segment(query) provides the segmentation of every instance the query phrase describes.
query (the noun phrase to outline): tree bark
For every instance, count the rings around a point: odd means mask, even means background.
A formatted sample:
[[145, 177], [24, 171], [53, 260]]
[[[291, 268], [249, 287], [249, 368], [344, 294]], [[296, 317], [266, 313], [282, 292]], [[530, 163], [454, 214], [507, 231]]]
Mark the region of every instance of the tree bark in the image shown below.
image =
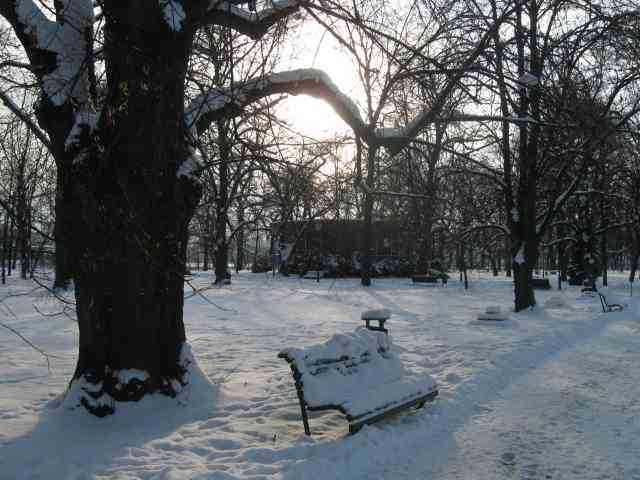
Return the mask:
[[228, 125], [222, 120], [217, 120], [218, 136], [219, 160], [219, 185], [216, 203], [215, 250], [215, 283], [218, 285], [224, 284], [228, 273], [228, 241], [227, 237], [229, 174], [230, 149]]
[[237, 214], [238, 230], [236, 236], [236, 252], [235, 267], [236, 273], [243, 269], [245, 265], [245, 230], [243, 226], [244, 222], [244, 205], [242, 201], [240, 201], [237, 207]]
[[531, 283], [532, 276], [538, 257], [538, 244], [536, 239], [532, 235], [526, 238], [528, 239], [523, 241], [524, 245], [520, 242], [513, 242], [514, 245], [518, 245], [518, 250], [512, 249], [514, 286], [515, 306], [515, 311], [518, 312], [530, 307], [533, 307], [536, 303], [534, 292]]
[[72, 266], [72, 255], [69, 247], [71, 242], [69, 237], [72, 227], [73, 219], [69, 218], [72, 210], [71, 199], [71, 187], [66, 170], [69, 168], [64, 164], [58, 163], [57, 176], [57, 186], [55, 206], [55, 222], [54, 226], [55, 248], [55, 269], [54, 288], [67, 290], [73, 277]]
[[[72, 163], [64, 172], [71, 180], [73, 202], [69, 203], [74, 220], [71, 235], [74, 258], [73, 267], [79, 329], [79, 355], [72, 383], [80, 390], [80, 403], [93, 413], [100, 416], [114, 412], [113, 401], [137, 400], [147, 393], [158, 392], [173, 396], [185, 382], [180, 353], [185, 337], [183, 318], [183, 280], [189, 223], [201, 194], [199, 184], [189, 177], [177, 175], [180, 164], [189, 154], [183, 117], [183, 88], [188, 56], [187, 41], [166, 28], [154, 28], [155, 37], [149, 33], [152, 26], [143, 5], [126, 5], [105, 19], [105, 57], [108, 74], [108, 101], [95, 139], [88, 144], [89, 154], [84, 160]], [[131, 368], [140, 373], [134, 378], [117, 373]]]
[[491, 265], [492, 273], [493, 276], [496, 277], [499, 275], [498, 266], [498, 264], [495, 257], [494, 256], [490, 256], [489, 259]]
[[9, 221], [9, 216], [8, 212], [5, 212], [3, 227], [2, 257], [2, 284], [5, 285], [6, 283], [6, 275], [8, 251], [8, 243]]

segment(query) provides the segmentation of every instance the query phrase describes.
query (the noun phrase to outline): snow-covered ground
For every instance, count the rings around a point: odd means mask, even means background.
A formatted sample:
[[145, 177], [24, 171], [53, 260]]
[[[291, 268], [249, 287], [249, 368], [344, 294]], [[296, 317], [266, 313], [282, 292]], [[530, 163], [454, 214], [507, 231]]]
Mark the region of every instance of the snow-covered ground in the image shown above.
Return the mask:
[[[204, 375], [193, 379], [191, 390], [177, 401], [158, 396], [120, 407], [116, 415], [100, 420], [83, 411], [60, 408], [60, 396], [73, 372], [77, 339], [76, 323], [66, 315], [51, 315], [63, 310], [60, 304], [32, 284], [14, 280], [0, 291], [0, 320], [49, 354], [50, 369], [44, 357], [5, 328], [0, 327], [0, 479], [102, 479], [276, 479], [640, 479], [640, 300], [629, 295], [623, 275], [612, 275], [607, 299], [627, 304], [623, 312], [603, 314], [597, 299], [581, 300], [577, 288], [535, 292], [540, 306], [500, 322], [478, 322], [477, 315], [493, 304], [511, 312], [513, 292], [509, 279], [475, 274], [467, 292], [455, 281], [444, 287], [413, 286], [408, 279], [375, 279], [373, 287], [362, 289], [356, 279], [316, 281], [243, 273], [229, 286], [209, 289], [187, 300], [185, 314], [189, 340]], [[276, 355], [282, 348], [315, 344], [359, 326], [362, 310], [385, 307], [394, 313], [387, 324], [400, 357], [410, 371], [431, 373], [440, 384], [440, 396], [426, 407], [365, 428], [353, 436], [346, 436], [347, 422], [336, 412], [311, 415], [312, 438], [304, 436], [296, 394], [288, 365]], [[559, 295], [567, 305], [557, 308], [544, 308], [546, 299]], [[202, 288], [212, 281], [209, 274], [196, 273], [192, 282]]]

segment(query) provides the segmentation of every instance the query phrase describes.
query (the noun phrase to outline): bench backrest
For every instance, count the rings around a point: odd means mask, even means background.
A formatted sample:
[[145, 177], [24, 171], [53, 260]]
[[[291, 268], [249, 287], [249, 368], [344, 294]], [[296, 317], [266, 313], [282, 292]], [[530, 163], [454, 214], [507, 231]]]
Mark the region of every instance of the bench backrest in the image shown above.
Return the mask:
[[311, 346], [303, 349], [292, 348], [282, 351], [279, 356], [285, 358], [297, 369], [298, 375], [297, 381], [303, 390], [305, 400], [311, 408], [335, 407], [343, 404], [353, 396], [358, 395], [376, 385], [390, 382], [400, 379], [404, 372], [399, 358], [391, 349], [391, 338], [383, 332], [369, 330], [360, 326], [353, 333], [335, 335], [325, 343]]

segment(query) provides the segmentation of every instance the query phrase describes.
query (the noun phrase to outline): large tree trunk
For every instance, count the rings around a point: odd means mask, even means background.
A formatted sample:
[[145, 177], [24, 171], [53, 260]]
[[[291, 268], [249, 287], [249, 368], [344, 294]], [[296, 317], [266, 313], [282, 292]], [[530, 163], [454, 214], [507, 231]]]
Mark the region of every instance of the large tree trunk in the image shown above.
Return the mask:
[[9, 222], [9, 216], [8, 212], [5, 212], [3, 227], [2, 255], [2, 285], [6, 284], [6, 271], [7, 267], [8, 247]]
[[532, 270], [525, 264], [520, 264], [514, 261], [513, 266], [514, 289], [515, 301], [515, 311], [518, 312], [535, 305], [535, 298], [531, 284]]
[[538, 256], [538, 244], [533, 238], [522, 242], [512, 241], [512, 245], [518, 245], [518, 250], [512, 249], [513, 261], [512, 265], [513, 269], [515, 304], [515, 311], [518, 312], [530, 307], [533, 307], [536, 303], [535, 297], [531, 282], [533, 270], [537, 262]]
[[244, 205], [242, 201], [240, 201], [237, 207], [237, 222], [239, 226], [236, 236], [236, 250], [235, 269], [237, 273], [244, 268], [245, 262], [245, 230], [243, 226], [244, 220]]
[[496, 277], [499, 275], [498, 266], [498, 264], [495, 257], [493, 256], [489, 256], [489, 260], [491, 265], [492, 273], [493, 276]]
[[224, 284], [227, 279], [228, 271], [228, 241], [227, 236], [229, 179], [228, 179], [230, 155], [230, 151], [228, 126], [224, 120], [217, 121], [218, 135], [218, 146], [220, 155], [219, 172], [219, 185], [216, 206], [215, 247], [215, 282], [218, 286]]
[[[99, 416], [113, 412], [113, 401], [137, 400], [147, 393], [156, 392], [174, 396], [184, 382], [185, 365], [179, 359], [185, 336], [183, 317], [183, 279], [189, 223], [201, 193], [199, 185], [187, 175], [178, 176], [179, 165], [189, 156], [183, 117], [183, 88], [188, 55], [188, 41], [162, 25], [155, 25], [142, 4], [125, 4], [106, 19], [105, 53], [108, 76], [108, 95], [95, 143], [89, 143], [89, 153], [84, 160], [74, 162], [65, 173], [72, 176], [74, 276], [80, 338], [78, 360], [71, 387], [76, 389], [82, 405]], [[126, 38], [127, 42], [108, 40]]]
[[634, 282], [640, 259], [640, 236], [635, 228], [630, 228], [631, 246], [630, 267], [629, 282], [632, 283]]

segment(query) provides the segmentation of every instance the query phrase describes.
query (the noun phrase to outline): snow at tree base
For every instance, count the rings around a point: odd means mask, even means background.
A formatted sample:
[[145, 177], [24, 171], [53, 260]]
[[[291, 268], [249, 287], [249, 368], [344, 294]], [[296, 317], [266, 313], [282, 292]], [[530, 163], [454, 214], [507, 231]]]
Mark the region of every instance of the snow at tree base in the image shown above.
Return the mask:
[[[629, 296], [625, 275], [610, 274], [607, 301], [626, 305], [622, 312], [603, 313], [597, 297], [582, 299], [579, 287], [537, 292], [538, 306], [532, 311], [513, 313], [513, 285], [511, 280], [472, 273], [469, 291], [453, 280], [445, 287], [414, 286], [408, 279], [376, 279], [371, 288], [361, 288], [357, 279], [313, 281], [242, 272], [225, 288], [211, 288], [187, 300], [184, 313], [190, 348], [183, 349], [182, 361], [189, 362], [189, 383], [175, 399], [158, 394], [116, 406], [119, 414], [98, 419], [63, 396], [77, 359], [77, 324], [66, 315], [42, 316], [62, 311], [60, 303], [29, 282], [12, 279], [3, 294], [2, 322], [49, 354], [50, 370], [44, 357], [5, 328], [0, 329], [0, 479], [452, 479], [640, 479], [640, 299]], [[283, 349], [322, 344], [337, 334], [349, 334], [362, 325], [361, 312], [386, 307], [393, 314], [387, 322], [395, 354], [411, 373], [432, 375], [441, 394], [425, 407], [381, 421], [349, 437], [345, 418], [337, 412], [311, 413], [311, 438], [304, 435], [293, 379], [288, 364], [276, 356]], [[477, 321], [478, 315], [495, 305], [509, 317], [501, 322]], [[211, 284], [212, 275], [196, 272], [192, 282], [201, 287]], [[144, 378], [145, 371], [122, 371], [122, 381]]]

